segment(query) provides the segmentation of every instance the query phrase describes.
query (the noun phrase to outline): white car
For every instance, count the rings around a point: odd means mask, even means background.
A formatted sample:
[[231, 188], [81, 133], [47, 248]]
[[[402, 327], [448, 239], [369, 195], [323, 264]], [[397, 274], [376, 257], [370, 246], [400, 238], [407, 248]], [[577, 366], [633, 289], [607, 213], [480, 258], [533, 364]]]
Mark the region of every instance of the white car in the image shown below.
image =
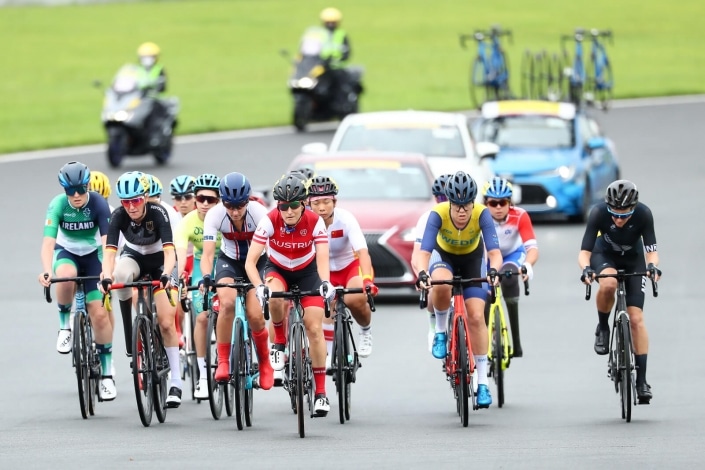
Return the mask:
[[426, 156], [430, 167], [436, 177], [442, 174], [464, 171], [470, 174], [480, 187], [495, 175], [488, 159], [493, 158], [499, 151], [499, 146], [490, 142], [475, 142], [470, 131], [470, 124], [467, 116], [460, 113], [408, 110], [359, 113], [346, 116], [342, 121], [334, 134], [330, 147], [323, 143], [318, 142], [306, 144], [302, 148], [303, 154], [313, 154], [349, 151], [387, 151], [420, 153]]

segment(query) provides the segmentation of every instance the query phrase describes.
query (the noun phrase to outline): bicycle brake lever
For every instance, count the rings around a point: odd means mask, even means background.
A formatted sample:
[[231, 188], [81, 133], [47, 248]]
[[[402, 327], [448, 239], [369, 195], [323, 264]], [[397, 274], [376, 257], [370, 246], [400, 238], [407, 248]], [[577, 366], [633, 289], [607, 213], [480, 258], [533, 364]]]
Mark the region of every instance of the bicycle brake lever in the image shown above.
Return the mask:
[[424, 309], [426, 308], [428, 304], [427, 299], [427, 292], [426, 290], [422, 288], [421, 290], [419, 302], [419, 307], [420, 309]]
[[591, 285], [587, 284], [589, 285], [586, 285], [586, 290], [585, 299], [587, 302], [590, 298], [591, 296]]

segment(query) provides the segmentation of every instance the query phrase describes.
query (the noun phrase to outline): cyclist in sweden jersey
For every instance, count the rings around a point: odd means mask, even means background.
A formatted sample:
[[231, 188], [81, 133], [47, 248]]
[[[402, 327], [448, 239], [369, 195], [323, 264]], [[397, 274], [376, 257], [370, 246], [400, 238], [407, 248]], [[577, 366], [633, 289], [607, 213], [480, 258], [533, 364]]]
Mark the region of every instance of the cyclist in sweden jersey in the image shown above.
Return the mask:
[[[590, 211], [578, 258], [579, 265], [584, 270], [581, 279], [588, 285], [596, 274], [613, 274], [623, 268], [627, 273], [647, 271], [649, 277], [657, 281], [662, 273], [658, 268], [659, 259], [652, 212], [647, 206], [638, 200], [638, 190], [633, 182], [626, 180], [616, 180], [609, 185], [606, 191], [605, 202], [594, 206]], [[632, 335], [637, 379], [636, 384], [637, 395], [640, 403], [648, 404], [652, 397], [651, 387], [646, 381], [646, 371], [648, 347], [648, 334], [643, 317], [644, 292], [646, 279], [634, 276], [626, 280], [626, 300]], [[610, 331], [609, 318], [615, 299], [617, 280], [613, 278], [599, 279], [599, 288], [596, 300], [599, 322], [596, 329], [594, 349], [598, 355], [608, 354]]]
[[[50, 286], [50, 281], [54, 275], [59, 278], [83, 276], [100, 276], [101, 262], [110, 220], [110, 211], [107, 202], [98, 193], [87, 191], [91, 176], [89, 169], [81, 162], [69, 162], [60, 169], [58, 179], [65, 192], [52, 200], [47, 211], [41, 254], [43, 271], [39, 276], [39, 282], [46, 287]], [[103, 306], [96, 282], [86, 282], [84, 286], [86, 307], [95, 333], [96, 349], [100, 357], [102, 372], [99, 393], [102, 400], [108, 401], [116, 398], [116, 388], [112, 373], [112, 347], [113, 329], [109, 316]], [[57, 342], [57, 352], [68, 354], [72, 347], [70, 316], [75, 290], [74, 283], [59, 283], [56, 287], [56, 296], [59, 312], [60, 326]]]

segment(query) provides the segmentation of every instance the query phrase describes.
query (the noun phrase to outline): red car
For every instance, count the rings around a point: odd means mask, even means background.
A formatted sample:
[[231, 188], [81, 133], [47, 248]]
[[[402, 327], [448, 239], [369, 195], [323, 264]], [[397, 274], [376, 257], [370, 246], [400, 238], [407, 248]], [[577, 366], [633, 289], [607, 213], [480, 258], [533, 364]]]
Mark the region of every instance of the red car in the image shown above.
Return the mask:
[[396, 287], [412, 287], [416, 279], [410, 264], [415, 236], [415, 227], [421, 215], [436, 205], [431, 190], [434, 177], [425, 157], [421, 154], [362, 152], [337, 152], [333, 154], [300, 155], [291, 162], [288, 171], [305, 167], [313, 169], [316, 175], [324, 175], [333, 178], [339, 185], [338, 206], [353, 212], [365, 235], [375, 274], [375, 283], [381, 286]]

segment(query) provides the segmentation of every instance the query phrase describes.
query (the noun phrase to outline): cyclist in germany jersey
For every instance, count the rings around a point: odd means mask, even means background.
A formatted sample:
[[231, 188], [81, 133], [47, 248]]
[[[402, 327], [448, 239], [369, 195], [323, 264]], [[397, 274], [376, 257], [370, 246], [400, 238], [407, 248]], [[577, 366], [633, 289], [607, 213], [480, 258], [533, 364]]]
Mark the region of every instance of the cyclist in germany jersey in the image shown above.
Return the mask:
[[[357, 220], [352, 213], [337, 206], [338, 186], [334, 180], [325, 176], [316, 176], [311, 181], [309, 188], [309, 200], [312, 210], [322, 218], [325, 224], [328, 236], [330, 265], [330, 280], [333, 285], [351, 288], [370, 287], [371, 295], [377, 295], [378, 290], [373, 281], [373, 273], [372, 264], [364, 235]], [[368, 357], [372, 351], [371, 317], [372, 313], [367, 301], [367, 294], [350, 294], [345, 296], [345, 302], [354, 318], [360, 327], [360, 332], [357, 351], [360, 357]], [[323, 319], [323, 330], [327, 348], [327, 357], [326, 368], [330, 370], [334, 331], [333, 318]]]
[[[491, 216], [485, 206], [474, 202], [477, 195], [477, 185], [469, 174], [461, 171], [454, 174], [446, 184], [446, 194], [449, 201], [439, 204], [431, 211], [422, 240], [419, 264], [422, 269], [418, 275], [418, 284], [428, 289], [430, 280], [449, 280], [455, 274], [465, 278], [479, 278], [483, 270], [485, 248], [488, 256], [490, 268], [487, 277], [488, 281], [496, 285], [499, 281], [497, 274], [502, 262], [499, 245]], [[477, 405], [486, 409], [492, 402], [487, 382], [487, 365], [488, 333], [484, 318], [484, 309], [487, 291], [482, 283], [473, 283], [463, 291], [471, 342], [478, 374]], [[446, 358], [447, 321], [451, 300], [451, 286], [438, 285], [433, 287], [433, 302], [436, 319], [436, 332], [432, 349], [433, 356], [441, 360]]]
[[[584, 270], [581, 279], [587, 284], [591, 283], [595, 274], [614, 274], [621, 268], [628, 273], [646, 271], [651, 278], [658, 280], [662, 272], [657, 268], [659, 260], [652, 211], [638, 200], [638, 190], [633, 182], [626, 180], [616, 180], [609, 185], [606, 191], [605, 202], [594, 206], [590, 211], [578, 258], [579, 265]], [[648, 347], [648, 334], [643, 317], [644, 291], [646, 279], [634, 276], [626, 279], [626, 300], [632, 335], [636, 369], [636, 390], [640, 403], [649, 403], [652, 397], [651, 387], [646, 380], [646, 371]], [[609, 318], [614, 303], [617, 281], [613, 278], [599, 279], [599, 288], [596, 301], [599, 322], [595, 334], [595, 352], [601, 355], [608, 354], [610, 333]]]
[[[241, 173], [234, 172], [226, 175], [220, 180], [219, 191], [222, 202], [208, 212], [204, 222], [203, 251], [200, 264], [203, 273], [215, 266], [215, 283], [233, 283], [237, 279], [259, 285], [259, 274], [256, 279], [246, 270], [245, 261], [248, 256], [256, 227], [267, 214], [266, 208], [260, 204], [250, 200], [252, 190], [248, 179]], [[235, 314], [236, 290], [229, 288], [218, 288], [217, 293], [220, 305], [216, 330], [216, 337], [218, 352], [218, 364], [214, 379], [219, 382], [227, 382], [231, 376], [229, 364], [231, 348], [232, 328]], [[253, 288], [246, 293], [245, 311], [257, 352], [259, 367], [259, 387], [265, 390], [270, 389], [274, 383], [273, 372], [269, 359], [268, 335], [261, 305], [257, 301]], [[259, 269], [263, 268], [266, 257], [260, 252], [254, 263]], [[222, 234], [222, 241], [215, 265], [216, 238]], [[210, 274], [203, 274], [204, 287], [209, 288], [211, 281]], [[201, 324], [200, 328], [205, 328], [206, 324]]]
[[[258, 224], [246, 261], [246, 270], [253, 283], [258, 284], [257, 296], [261, 303], [265, 302], [266, 291], [285, 291], [295, 284], [303, 291], [317, 290], [330, 301], [335, 294], [330, 278], [328, 239], [323, 220], [304, 206], [303, 202], [307, 197], [307, 186], [305, 180], [294, 172], [279, 179], [273, 187], [273, 197], [278, 203], [277, 208], [271, 211]], [[309, 348], [315, 384], [314, 415], [324, 417], [331, 409], [325, 390], [326, 368], [326, 344], [322, 333], [323, 301], [321, 297], [303, 297], [301, 304], [304, 309], [303, 320], [309, 342]], [[282, 299], [271, 299], [271, 319], [275, 332], [275, 339], [269, 356], [274, 370], [283, 370], [286, 362], [285, 350], [286, 336], [284, 321], [289, 303]], [[267, 245], [269, 257], [265, 269], [266, 285], [262, 282], [257, 262]]]
[[[39, 282], [47, 288], [53, 276], [60, 278], [83, 276], [100, 276], [104, 245], [110, 221], [110, 211], [107, 202], [98, 193], [87, 191], [91, 176], [89, 168], [79, 162], [69, 162], [60, 169], [58, 179], [65, 192], [52, 199], [46, 214], [41, 256], [43, 271], [39, 276]], [[100, 358], [102, 373], [99, 389], [100, 399], [108, 401], [116, 398], [116, 388], [112, 373], [112, 348], [113, 328], [108, 314], [102, 305], [97, 282], [84, 282], [85, 302], [95, 334], [96, 349]], [[57, 342], [57, 352], [68, 354], [72, 347], [70, 316], [75, 290], [74, 283], [59, 283], [56, 287], [56, 297], [59, 313], [60, 326]]]
[[[493, 218], [503, 260], [502, 272], [510, 271], [517, 274], [523, 265], [528, 273], [522, 276], [523, 281], [533, 279], [533, 266], [538, 259], [539, 255], [538, 247], [531, 220], [527, 212], [523, 209], [513, 206], [511, 200], [513, 193], [513, 188], [510, 182], [503, 178], [495, 177], [484, 185], [482, 192], [484, 202]], [[502, 292], [507, 308], [511, 328], [513, 351], [513, 358], [523, 357], [523, 352], [520, 340], [518, 306], [520, 295], [519, 276], [506, 277], [502, 275], [501, 280]], [[489, 317], [490, 303], [486, 303], [485, 318], [487, 323]]]

